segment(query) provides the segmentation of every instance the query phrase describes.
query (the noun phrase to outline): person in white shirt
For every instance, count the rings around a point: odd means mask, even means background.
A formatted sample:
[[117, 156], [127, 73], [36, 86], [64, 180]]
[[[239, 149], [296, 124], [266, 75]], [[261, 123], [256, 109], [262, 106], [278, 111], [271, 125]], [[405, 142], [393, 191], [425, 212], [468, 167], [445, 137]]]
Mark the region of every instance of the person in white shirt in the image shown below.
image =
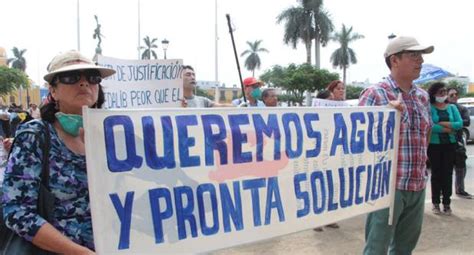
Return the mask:
[[37, 105], [33, 103], [30, 104], [30, 109], [29, 107], [28, 112], [32, 118], [36, 119], [40, 119], [41, 118], [41, 114], [39, 109]]
[[197, 108], [223, 107], [233, 106], [232, 105], [226, 104], [222, 104], [214, 102], [208, 98], [200, 96], [195, 95], [194, 92], [196, 85], [196, 77], [194, 69], [189, 65], [184, 65], [182, 74], [183, 76], [183, 94], [184, 98], [182, 102], [182, 107]]

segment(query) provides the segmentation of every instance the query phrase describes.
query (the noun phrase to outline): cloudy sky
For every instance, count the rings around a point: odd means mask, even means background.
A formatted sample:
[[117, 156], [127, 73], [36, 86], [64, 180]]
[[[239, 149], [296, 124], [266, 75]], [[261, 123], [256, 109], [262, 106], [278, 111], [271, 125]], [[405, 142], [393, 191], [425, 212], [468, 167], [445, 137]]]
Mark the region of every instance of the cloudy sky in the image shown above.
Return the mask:
[[[360, 0], [356, 1], [340, 0], [325, 0], [324, 5], [331, 14], [336, 30], [340, 30], [343, 23], [366, 37], [350, 45], [357, 54], [359, 62], [348, 69], [348, 81], [366, 81], [375, 82], [388, 73], [382, 55], [388, 41], [387, 37], [390, 33], [415, 36], [421, 44], [435, 45], [435, 52], [425, 57], [425, 62], [439, 66], [454, 74], [467, 76], [474, 81], [474, 35], [471, 28], [472, 20], [472, 11], [467, 0], [438, 1], [434, 0]], [[8, 57], [12, 57], [11, 48], [15, 46], [21, 49], [28, 49], [25, 55], [28, 64], [27, 73], [36, 82], [41, 84], [48, 63], [58, 52], [77, 48], [77, 0], [1, 0], [0, 31], [0, 46], [7, 50]], [[164, 57], [160, 42], [166, 37], [170, 42], [166, 57], [183, 59], [184, 63], [194, 66], [198, 80], [215, 80], [215, 0], [141, 0], [140, 35], [158, 39], [158, 57]], [[234, 35], [239, 55], [247, 48], [246, 41], [263, 40], [262, 45], [270, 52], [261, 54], [262, 66], [257, 75], [274, 65], [286, 65], [290, 63], [303, 63], [305, 59], [304, 45], [300, 44], [296, 51], [282, 43], [283, 25], [276, 25], [276, 16], [288, 7], [297, 5], [297, 0], [217, 0], [218, 36], [218, 80], [229, 86], [238, 83], [238, 75], [225, 14], [230, 13], [235, 28]], [[92, 38], [95, 26], [94, 14], [98, 15], [104, 37], [102, 43], [103, 55], [117, 58], [136, 59], [138, 55], [138, 0], [79, 0], [80, 26], [80, 50], [92, 58], [97, 41]], [[332, 41], [327, 47], [322, 48], [321, 66], [332, 71], [341, 72], [332, 67], [329, 60], [331, 54], [339, 45]], [[252, 74], [243, 67], [244, 58], [240, 59], [244, 78]]]

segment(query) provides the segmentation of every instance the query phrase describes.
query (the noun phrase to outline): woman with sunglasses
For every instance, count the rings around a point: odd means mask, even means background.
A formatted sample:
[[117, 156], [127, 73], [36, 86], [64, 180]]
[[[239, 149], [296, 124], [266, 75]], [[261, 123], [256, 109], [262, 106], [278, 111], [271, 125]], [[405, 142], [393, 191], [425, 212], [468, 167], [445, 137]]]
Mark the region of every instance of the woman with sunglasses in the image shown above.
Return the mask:
[[[76, 51], [68, 51], [53, 58], [48, 67], [48, 74], [43, 77], [49, 84], [49, 93], [47, 102], [41, 109], [41, 120], [35, 120], [22, 125], [17, 132], [19, 133], [11, 149], [11, 154], [5, 175], [3, 190], [4, 219], [6, 226], [25, 239], [44, 250], [62, 254], [94, 254], [94, 248], [86, 168], [85, 150], [82, 127], [82, 107], [101, 108], [104, 101], [104, 93], [100, 84], [103, 78], [115, 74], [114, 70], [97, 66], [93, 62]], [[50, 142], [49, 157], [49, 190], [54, 196], [53, 218], [48, 222], [38, 214], [36, 209], [42, 164], [43, 151], [41, 150], [43, 141], [42, 137], [45, 132], [49, 132]], [[31, 133], [21, 133], [21, 129], [29, 129], [43, 135], [38, 136]]]
[[447, 92], [446, 85], [441, 82], [436, 82], [430, 86], [428, 90], [431, 104], [431, 113], [433, 124], [432, 132], [428, 149], [428, 155], [431, 166], [431, 192], [433, 208], [432, 210], [434, 214], [441, 214], [440, 204], [442, 195], [443, 213], [449, 216], [452, 212], [450, 207], [452, 191], [452, 173], [455, 160], [456, 142], [456, 131], [462, 128], [463, 122], [459, 112], [455, 105], [449, 103], [447, 99]]

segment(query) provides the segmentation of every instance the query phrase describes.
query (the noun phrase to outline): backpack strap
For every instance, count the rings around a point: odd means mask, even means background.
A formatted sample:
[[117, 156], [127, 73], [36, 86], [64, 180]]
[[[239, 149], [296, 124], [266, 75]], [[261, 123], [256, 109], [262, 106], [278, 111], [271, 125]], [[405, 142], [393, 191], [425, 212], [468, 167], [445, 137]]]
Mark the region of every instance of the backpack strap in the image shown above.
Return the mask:
[[[49, 187], [49, 163], [50, 137], [50, 130], [48, 124], [41, 120], [40, 122], [42, 127], [38, 129], [29, 128], [21, 130], [17, 132], [11, 146], [12, 149], [18, 139], [16, 138], [20, 135], [24, 133], [29, 133], [35, 135], [35, 140], [39, 140], [39, 145], [43, 151], [42, 164], [42, 168], [40, 176], [41, 182], [45, 187]], [[10, 158], [12, 150], [11, 149], [7, 157]]]
[[43, 134], [43, 141], [41, 145], [43, 152], [42, 168], [41, 177], [41, 181], [43, 185], [49, 189], [49, 175], [50, 171], [49, 162], [50, 164], [49, 158], [49, 154], [51, 143], [49, 124], [42, 121], [41, 122], [43, 125], [44, 129], [42, 130]]

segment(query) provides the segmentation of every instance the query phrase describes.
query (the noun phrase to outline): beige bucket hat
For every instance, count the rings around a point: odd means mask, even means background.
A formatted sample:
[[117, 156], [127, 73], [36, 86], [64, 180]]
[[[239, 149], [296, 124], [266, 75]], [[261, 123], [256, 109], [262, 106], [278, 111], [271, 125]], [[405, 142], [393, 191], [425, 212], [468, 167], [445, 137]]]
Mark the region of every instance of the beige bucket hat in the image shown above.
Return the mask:
[[113, 75], [116, 71], [112, 69], [96, 65], [93, 61], [88, 58], [84, 56], [79, 52], [75, 50], [71, 50], [66, 52], [61, 53], [52, 59], [47, 68], [48, 72], [49, 73], [44, 76], [44, 80], [51, 84], [52, 81], [55, 75], [59, 73], [76, 70], [82, 70], [93, 69], [98, 70], [103, 78]]

